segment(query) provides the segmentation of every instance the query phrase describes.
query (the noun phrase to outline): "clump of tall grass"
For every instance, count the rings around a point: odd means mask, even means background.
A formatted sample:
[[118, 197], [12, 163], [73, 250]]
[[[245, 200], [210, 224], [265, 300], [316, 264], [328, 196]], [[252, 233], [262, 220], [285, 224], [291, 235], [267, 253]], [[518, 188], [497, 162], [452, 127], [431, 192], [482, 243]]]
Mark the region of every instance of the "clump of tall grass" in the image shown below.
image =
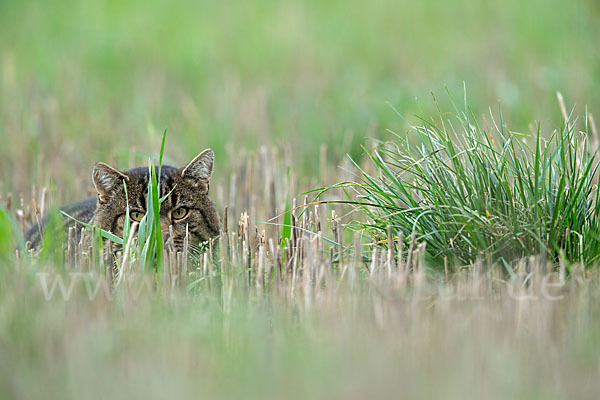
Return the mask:
[[501, 109], [496, 119], [491, 112], [491, 121], [476, 118], [465, 103], [465, 111], [455, 113], [450, 119], [447, 113], [439, 112], [439, 119], [421, 119], [419, 126], [412, 126], [405, 136], [396, 135], [393, 141], [381, 142], [371, 151], [367, 151], [369, 158], [367, 165], [358, 166], [357, 180], [334, 185], [344, 189], [351, 202], [367, 219], [353, 223], [352, 227], [386, 244], [387, 228], [391, 227], [392, 233], [407, 240], [414, 234], [418, 242], [426, 242], [429, 260], [470, 263], [482, 256], [489, 260], [507, 262], [533, 254], [547, 254], [551, 257], [592, 265], [600, 256], [600, 230], [597, 174], [599, 165], [597, 145], [590, 142], [590, 132], [595, 128], [589, 125], [587, 111], [583, 130], [577, 130], [577, 119], [565, 115], [563, 126], [545, 133], [539, 123], [529, 135], [509, 130], [504, 122]]

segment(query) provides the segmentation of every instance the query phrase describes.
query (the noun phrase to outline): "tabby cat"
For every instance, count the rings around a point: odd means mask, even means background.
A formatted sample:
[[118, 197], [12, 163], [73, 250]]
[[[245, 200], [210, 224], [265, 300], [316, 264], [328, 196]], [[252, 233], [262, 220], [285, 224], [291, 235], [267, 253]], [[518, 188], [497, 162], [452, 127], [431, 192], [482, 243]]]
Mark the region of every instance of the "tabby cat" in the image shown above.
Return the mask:
[[[163, 165], [160, 178], [160, 197], [168, 195], [161, 205], [160, 218], [164, 241], [174, 246], [174, 250], [182, 251], [186, 229], [189, 233], [190, 243], [197, 245], [219, 235], [219, 216], [214, 205], [208, 196], [210, 179], [214, 162], [214, 152], [210, 149], [206, 149], [185, 166], [180, 168]], [[60, 209], [77, 219], [111, 232], [122, 238], [127, 202], [129, 206], [129, 215], [132, 222], [141, 221], [146, 211], [148, 183], [150, 179], [148, 167], [138, 167], [123, 172], [103, 163], [97, 163], [93, 168], [92, 179], [98, 195], [63, 207]], [[26, 238], [35, 249], [41, 244], [40, 228], [36, 224], [26, 233]], [[74, 225], [79, 233], [82, 226], [70, 219], [65, 219], [66, 229]], [[126, 199], [123, 182], [125, 181], [128, 195]]]

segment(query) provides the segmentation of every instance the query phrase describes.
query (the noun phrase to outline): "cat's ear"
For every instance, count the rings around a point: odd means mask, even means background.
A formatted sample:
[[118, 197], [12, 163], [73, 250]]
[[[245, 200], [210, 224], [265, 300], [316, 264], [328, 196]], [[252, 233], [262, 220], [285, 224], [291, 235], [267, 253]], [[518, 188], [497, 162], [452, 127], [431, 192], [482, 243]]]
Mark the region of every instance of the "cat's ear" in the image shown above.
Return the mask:
[[98, 198], [101, 203], [107, 201], [112, 191], [117, 187], [122, 184], [123, 180], [128, 181], [129, 177], [125, 174], [104, 163], [99, 162], [94, 165], [92, 176], [93, 182], [98, 194]]
[[206, 183], [209, 181], [212, 174], [214, 161], [214, 153], [212, 149], [206, 149], [199, 154], [181, 170], [181, 176], [185, 178], [189, 178], [196, 181], [199, 183]]

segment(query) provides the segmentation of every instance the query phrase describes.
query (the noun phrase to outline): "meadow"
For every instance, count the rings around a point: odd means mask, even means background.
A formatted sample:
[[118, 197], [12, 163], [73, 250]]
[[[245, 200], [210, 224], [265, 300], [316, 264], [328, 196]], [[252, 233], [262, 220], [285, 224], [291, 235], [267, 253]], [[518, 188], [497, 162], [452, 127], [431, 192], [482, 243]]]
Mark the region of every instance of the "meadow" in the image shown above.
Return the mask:
[[[0, 398], [364, 398], [368, 396], [414, 398], [595, 398], [600, 392], [598, 237], [597, 130], [600, 102], [599, 6], [593, 1], [415, 2], [279, 2], [263, 0], [252, 3], [125, 1], [0, 2], [0, 336]], [[178, 165], [210, 146], [217, 157], [210, 191], [224, 222], [221, 238], [193, 255], [166, 253], [160, 264], [145, 263], [139, 246], [128, 253], [82, 248], [67, 238], [50, 235], [42, 254], [23, 250], [19, 232], [60, 205], [94, 194], [90, 171], [97, 160], [125, 169], [158, 160], [163, 131], [167, 129], [164, 163]]]

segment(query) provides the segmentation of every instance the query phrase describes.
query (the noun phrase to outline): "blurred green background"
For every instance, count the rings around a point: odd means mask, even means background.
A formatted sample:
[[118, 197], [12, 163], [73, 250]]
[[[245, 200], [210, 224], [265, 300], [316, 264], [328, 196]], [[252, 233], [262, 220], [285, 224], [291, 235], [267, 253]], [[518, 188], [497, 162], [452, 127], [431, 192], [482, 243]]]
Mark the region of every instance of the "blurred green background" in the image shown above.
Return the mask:
[[347, 152], [357, 157], [365, 137], [389, 137], [385, 129], [401, 131], [407, 128], [391, 106], [409, 118], [416, 114], [427, 116], [434, 110], [430, 93], [447, 102], [445, 87], [462, 101], [464, 83], [476, 115], [497, 109], [498, 100], [511, 129], [527, 131], [527, 123], [538, 119], [547, 130], [561, 123], [554, 91], [562, 91], [568, 104], [583, 115], [586, 103], [593, 113], [600, 104], [600, 3], [594, 0], [468, 1], [280, 1], [228, 2], [212, 1], [0, 1], [0, 191], [27, 190], [32, 182], [43, 184], [53, 181], [69, 195], [71, 189], [88, 181], [88, 171], [96, 160], [113, 161], [126, 165], [128, 153], [157, 151], [161, 130], [168, 128], [167, 154], [181, 164], [209, 145], [217, 151], [218, 173], [226, 173], [240, 149], [252, 149], [262, 145], [286, 145], [293, 149], [293, 162], [306, 177], [318, 173], [315, 157], [322, 143], [327, 144], [332, 167], [338, 165]]
[[[463, 83], [476, 116], [502, 105], [505, 120], [514, 131], [527, 132], [530, 121], [540, 121], [546, 134], [563, 122], [554, 93], [560, 89], [570, 107], [583, 117], [586, 103], [600, 122], [600, 2], [596, 0], [503, 0], [261, 1], [247, 2], [194, 1], [0, 0], [0, 195], [24, 193], [24, 203], [30, 203], [31, 184], [50, 185], [54, 205], [79, 199], [89, 186], [92, 164], [101, 160], [125, 168], [158, 151], [162, 130], [168, 128], [167, 161], [183, 164], [209, 145], [216, 150], [215, 188], [226, 187], [241, 154], [265, 145], [290, 148], [288, 162], [305, 181], [320, 175], [320, 148], [325, 143], [330, 178], [347, 153], [357, 158], [367, 137], [391, 138], [386, 129], [402, 132], [408, 129], [394, 108], [410, 121], [436, 114], [430, 93], [435, 93], [444, 111], [453, 111], [445, 94], [446, 88], [462, 103]], [[415, 397], [438, 398], [592, 398], [597, 388], [599, 320], [596, 277], [559, 307], [545, 302], [513, 302], [503, 294], [487, 302], [472, 302], [441, 287], [433, 295], [417, 290], [387, 297], [369, 276], [346, 295], [339, 285], [315, 290], [316, 305], [275, 290], [266, 296], [246, 278], [225, 296], [220, 287], [186, 301], [175, 298], [136, 303], [85, 300], [82, 286], [73, 301], [46, 301], [30, 272], [63, 270], [63, 265], [42, 265], [31, 268], [0, 264], [0, 397], [82, 398], [81, 392], [93, 397], [129, 398], [207, 394], [215, 398], [314, 398], [323, 393], [332, 398]], [[262, 188], [243, 186], [237, 191], [238, 211], [245, 210], [251, 194], [268, 208]], [[275, 189], [281, 201], [289, 187], [282, 184]], [[472, 286], [459, 282], [456, 287], [468, 296]]]

